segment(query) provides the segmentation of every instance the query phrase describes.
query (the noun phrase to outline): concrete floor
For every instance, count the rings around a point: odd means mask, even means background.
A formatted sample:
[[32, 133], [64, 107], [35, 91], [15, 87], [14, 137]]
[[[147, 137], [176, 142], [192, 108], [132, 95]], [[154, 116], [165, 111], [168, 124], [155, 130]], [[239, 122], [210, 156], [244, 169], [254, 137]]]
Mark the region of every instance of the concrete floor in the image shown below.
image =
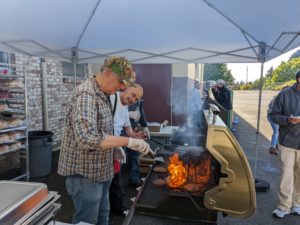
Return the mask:
[[[278, 92], [272, 91], [263, 91], [262, 100], [260, 134], [256, 136], [257, 115], [258, 111], [257, 107], [258, 103], [258, 91], [235, 91], [233, 104], [234, 110], [240, 118], [240, 122], [237, 127], [237, 131], [235, 135], [241, 145], [242, 146], [251, 166], [254, 177], [261, 179], [270, 183], [270, 187], [269, 192], [257, 193], [257, 209], [255, 214], [251, 218], [240, 220], [242, 219], [224, 218], [220, 215], [219, 220], [219, 225], [277, 225], [281, 224], [296, 225], [300, 224], [300, 216], [289, 215], [282, 219], [279, 219], [272, 217], [272, 211], [277, 205], [277, 195], [280, 173], [279, 161], [278, 156], [270, 155], [268, 152], [272, 130], [266, 118], [268, 105], [270, 101]], [[256, 171], [255, 168], [255, 163], [256, 165]]]
[[[257, 90], [249, 91], [234, 91], [233, 98], [233, 107], [234, 111], [238, 114], [254, 128], [257, 129], [258, 103], [259, 93]], [[263, 90], [262, 94], [261, 109], [260, 131], [263, 136], [270, 140], [271, 139], [272, 131], [271, 127], [267, 120], [267, 112], [269, 103], [278, 93], [278, 91]]]
[[[278, 157], [268, 153], [268, 150], [270, 143], [269, 139], [271, 134], [271, 129], [266, 119], [266, 108], [270, 99], [277, 93], [267, 91], [263, 93], [261, 129], [262, 134], [256, 135], [256, 119], [257, 115], [258, 91], [238, 91], [234, 93], [234, 109], [240, 119], [239, 123], [236, 127], [238, 131], [234, 134], [243, 148], [251, 166], [254, 176], [270, 183], [270, 187], [269, 191], [262, 193], [257, 193], [257, 209], [255, 214], [251, 217], [247, 219], [236, 219], [223, 216], [219, 213], [218, 225], [277, 225], [282, 224], [295, 225], [300, 224], [300, 216], [289, 215], [282, 219], [277, 219], [272, 216], [272, 210], [276, 207], [278, 183], [280, 174]], [[56, 218], [60, 221], [70, 223], [73, 210], [72, 202], [67, 195], [64, 184], [64, 178], [57, 175], [56, 171], [57, 163], [57, 154], [54, 154], [53, 167], [53, 171], [45, 181], [48, 185], [49, 189], [57, 191], [62, 195], [61, 199], [59, 200], [62, 204], [62, 208]], [[123, 182], [126, 194], [124, 198], [126, 206], [129, 207], [131, 203], [130, 198], [136, 194], [135, 189], [127, 186], [126, 172], [125, 170]], [[111, 217], [111, 225], [117, 225], [122, 224], [124, 218], [118, 217]], [[144, 224], [142, 220], [140, 224]], [[255, 170], [255, 164], [256, 166], [256, 173]]]

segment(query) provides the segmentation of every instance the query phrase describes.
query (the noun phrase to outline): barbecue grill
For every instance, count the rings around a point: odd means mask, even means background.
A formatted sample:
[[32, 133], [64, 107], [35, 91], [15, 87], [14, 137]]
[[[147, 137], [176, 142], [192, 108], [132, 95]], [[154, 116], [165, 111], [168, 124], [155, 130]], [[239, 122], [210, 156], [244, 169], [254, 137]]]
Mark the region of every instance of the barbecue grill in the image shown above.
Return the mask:
[[[171, 139], [172, 143], [167, 145], [162, 146], [157, 154], [164, 159], [164, 162], [155, 162], [152, 166], [148, 173], [144, 183], [140, 190], [124, 223], [132, 225], [138, 224], [139, 218], [144, 218], [157, 224], [183, 224], [182, 221], [186, 224], [217, 224], [217, 216], [218, 212], [234, 217], [242, 218], [246, 218], [250, 216], [255, 212], [256, 204], [256, 197], [254, 183], [251, 170], [245, 155], [241, 147], [230, 131], [218, 116], [214, 115], [212, 111], [208, 110], [204, 110], [202, 127], [197, 130], [201, 133], [193, 133], [190, 128], [182, 128], [177, 131]], [[156, 172], [154, 168], [158, 166], [167, 168], [167, 172]], [[185, 141], [195, 145], [184, 144]], [[157, 186], [158, 180], [163, 182]], [[158, 223], [161, 218], [162, 223]], [[174, 165], [176, 169], [174, 173]], [[193, 138], [196, 140], [189, 140]]]

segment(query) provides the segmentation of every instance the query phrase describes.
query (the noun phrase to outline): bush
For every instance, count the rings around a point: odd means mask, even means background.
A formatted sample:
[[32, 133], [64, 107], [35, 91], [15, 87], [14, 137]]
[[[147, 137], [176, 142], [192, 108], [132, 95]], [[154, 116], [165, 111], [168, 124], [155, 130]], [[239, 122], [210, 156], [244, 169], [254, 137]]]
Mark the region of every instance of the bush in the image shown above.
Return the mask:
[[251, 90], [252, 88], [252, 84], [244, 84], [240, 85], [240, 90]]
[[276, 85], [271, 89], [279, 91], [280, 90], [284, 87], [287, 86], [291, 86], [297, 81], [293, 80], [292, 80], [285, 82], [279, 85]]

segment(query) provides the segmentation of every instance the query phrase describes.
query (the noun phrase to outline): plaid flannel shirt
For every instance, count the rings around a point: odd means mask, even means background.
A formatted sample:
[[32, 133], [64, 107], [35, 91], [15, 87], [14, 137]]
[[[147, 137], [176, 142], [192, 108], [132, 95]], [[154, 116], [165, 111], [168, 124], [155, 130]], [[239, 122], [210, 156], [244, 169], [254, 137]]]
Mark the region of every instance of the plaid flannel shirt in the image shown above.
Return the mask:
[[106, 135], [113, 135], [113, 120], [111, 107], [106, 95], [101, 91], [94, 78], [89, 78], [89, 79], [77, 87], [68, 102], [66, 110], [66, 119], [64, 135], [60, 151], [60, 155], [58, 165], [58, 174], [65, 176], [79, 174], [93, 181], [101, 182], [111, 180], [114, 174], [113, 161], [113, 149], [101, 149], [100, 144], [104, 139]]

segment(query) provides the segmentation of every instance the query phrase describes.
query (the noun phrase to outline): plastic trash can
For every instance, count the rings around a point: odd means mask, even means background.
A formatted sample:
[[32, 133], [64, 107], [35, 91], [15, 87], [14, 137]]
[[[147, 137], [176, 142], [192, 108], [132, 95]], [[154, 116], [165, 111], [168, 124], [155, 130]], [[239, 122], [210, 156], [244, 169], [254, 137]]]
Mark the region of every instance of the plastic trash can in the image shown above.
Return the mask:
[[46, 176], [51, 173], [52, 163], [52, 146], [53, 140], [52, 142], [53, 133], [48, 131], [30, 131], [28, 132], [29, 142], [29, 167], [30, 177], [33, 178]]

